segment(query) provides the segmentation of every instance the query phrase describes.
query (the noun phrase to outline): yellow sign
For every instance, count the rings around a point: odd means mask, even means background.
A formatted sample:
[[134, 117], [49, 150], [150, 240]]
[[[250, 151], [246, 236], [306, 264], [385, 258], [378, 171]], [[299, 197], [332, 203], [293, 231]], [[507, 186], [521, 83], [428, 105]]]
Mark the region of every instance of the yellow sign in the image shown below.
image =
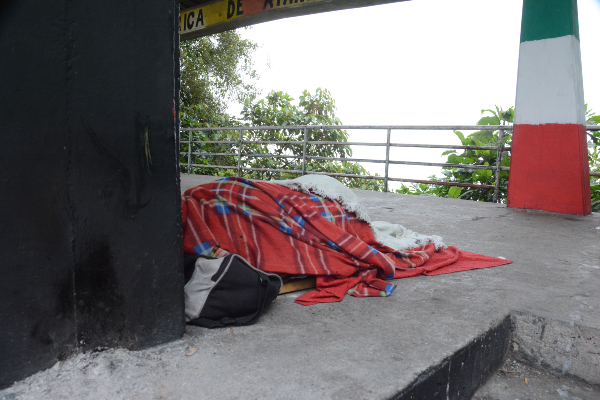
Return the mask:
[[214, 3], [181, 12], [179, 20], [179, 34], [189, 33], [196, 31], [221, 23], [233, 21], [239, 18], [257, 15], [267, 12], [274, 9], [303, 6], [307, 4], [326, 1], [327, 0], [221, 0]]

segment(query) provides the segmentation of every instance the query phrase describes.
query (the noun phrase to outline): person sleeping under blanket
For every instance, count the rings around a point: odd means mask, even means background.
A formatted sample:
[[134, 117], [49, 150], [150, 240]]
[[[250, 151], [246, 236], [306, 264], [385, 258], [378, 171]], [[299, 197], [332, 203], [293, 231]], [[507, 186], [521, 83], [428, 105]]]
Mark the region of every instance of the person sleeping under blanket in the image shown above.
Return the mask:
[[301, 295], [294, 301], [304, 305], [340, 301], [347, 294], [359, 297], [385, 297], [391, 295], [396, 287], [390, 280], [421, 275], [434, 275], [507, 264], [513, 261], [461, 251], [455, 247], [445, 245], [440, 237], [420, 235], [399, 225], [385, 222], [371, 222], [355, 193], [335, 179], [322, 175], [306, 175], [293, 180], [279, 181], [251, 181], [241, 178], [226, 178], [189, 188], [182, 196], [182, 208], [184, 253], [216, 257], [224, 257], [231, 253], [240, 255], [256, 268], [268, 272], [282, 274], [316, 276], [316, 288]]

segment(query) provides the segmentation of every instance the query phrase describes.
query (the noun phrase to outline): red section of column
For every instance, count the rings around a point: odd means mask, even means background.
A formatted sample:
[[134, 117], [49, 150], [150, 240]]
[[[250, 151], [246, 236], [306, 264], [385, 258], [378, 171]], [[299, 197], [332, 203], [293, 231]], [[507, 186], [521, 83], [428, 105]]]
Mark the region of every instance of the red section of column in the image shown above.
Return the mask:
[[588, 157], [585, 126], [573, 124], [546, 124], [542, 125], [515, 125], [514, 129], [509, 179], [507, 203], [509, 207], [543, 210], [562, 213], [586, 215], [591, 213], [591, 200]]

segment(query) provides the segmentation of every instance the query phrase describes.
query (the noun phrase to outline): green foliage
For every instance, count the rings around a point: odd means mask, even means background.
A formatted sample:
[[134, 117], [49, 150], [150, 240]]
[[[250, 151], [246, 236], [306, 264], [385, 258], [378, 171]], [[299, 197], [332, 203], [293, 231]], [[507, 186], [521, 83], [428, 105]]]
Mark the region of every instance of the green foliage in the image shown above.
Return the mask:
[[[254, 70], [251, 56], [257, 47], [256, 44], [242, 38], [239, 31], [233, 30], [180, 43], [180, 72], [181, 76], [180, 105], [180, 122], [182, 128], [241, 126], [241, 121], [226, 113], [227, 103], [231, 101], [242, 103], [247, 98], [255, 98], [258, 91], [255, 82], [257, 75]], [[202, 153], [237, 153], [237, 146], [232, 144], [192, 143], [191, 149], [192, 154], [191, 163], [205, 165], [237, 165], [237, 158], [230, 156], [207, 156]], [[190, 149], [188, 142], [191, 135], [192, 142], [230, 140], [237, 137], [237, 131], [205, 131], [203, 132], [184, 132], [180, 138], [181, 157], [180, 162], [182, 172], [187, 172], [187, 154]], [[214, 174], [215, 168], [191, 167], [190, 172], [196, 174]], [[236, 175], [234, 170], [220, 170], [220, 174], [224, 176]]]
[[[237, 133], [236, 131], [184, 131], [180, 136], [180, 168], [181, 172], [188, 172], [187, 164], [188, 160], [188, 152], [190, 149], [189, 139], [192, 138], [190, 164], [211, 165], [237, 165], [237, 157], [233, 156], [209, 156], [204, 154], [209, 153], [237, 153], [237, 146], [232, 143], [219, 144], [211, 143], [203, 143], [206, 141], [214, 141], [235, 140]], [[226, 114], [218, 114], [211, 117], [210, 120], [205, 119], [200, 121], [195, 118], [198, 114], [180, 111], [181, 128], [192, 128], [216, 126], [229, 127], [240, 126], [240, 121]], [[215, 168], [191, 166], [190, 171], [191, 174], [212, 175], [215, 173]], [[230, 176], [235, 175], [235, 171], [229, 170], [220, 170], [220, 176]], [[189, 107], [193, 109], [202, 107], [202, 105]]]
[[[273, 91], [263, 99], [257, 100], [246, 99], [242, 113], [245, 126], [337, 125], [341, 125], [341, 121], [335, 115], [335, 103], [329, 92], [325, 89], [318, 88], [314, 94], [305, 90], [297, 103], [287, 93]], [[250, 179], [293, 179], [299, 175], [295, 173], [283, 172], [291, 170], [302, 171], [302, 160], [288, 156], [302, 156], [304, 149], [304, 129], [284, 129], [274, 130], [244, 130], [243, 135], [244, 141], [273, 141], [290, 143], [265, 144], [261, 143], [244, 143], [241, 153], [257, 155], [271, 154], [282, 157], [263, 157], [243, 156], [241, 162], [242, 167], [277, 170], [283, 171], [243, 171], [243, 177]], [[307, 141], [336, 142], [336, 144], [308, 144], [306, 148], [306, 173], [323, 172], [365, 175], [372, 175], [358, 163], [330, 160], [316, 160], [312, 157], [346, 158], [352, 155], [351, 147], [345, 144], [349, 135], [344, 129], [307, 129]], [[235, 176], [237, 172], [237, 155], [239, 148], [237, 143], [201, 143], [205, 141], [217, 141], [221, 140], [234, 141], [239, 138], [239, 131], [204, 131], [192, 133], [192, 143], [192, 164], [231, 166], [231, 169], [220, 169], [208, 167], [191, 167], [190, 172], [196, 174], [227, 176]], [[210, 123], [197, 121], [189, 114], [181, 112], [182, 127], [216, 126], [242, 126], [242, 122], [226, 115], [221, 115], [213, 118]], [[338, 179], [349, 187], [370, 190], [381, 191], [383, 186], [381, 181], [354, 178], [340, 177]], [[187, 172], [187, 159], [189, 131], [181, 135], [181, 172]], [[203, 153], [227, 153], [232, 155], [208, 156]]]
[[[588, 139], [588, 151], [590, 171], [595, 172], [600, 172], [600, 131], [587, 131]], [[590, 181], [591, 189], [592, 210], [595, 212], [600, 212], [600, 177], [592, 176]], [[600, 125], [600, 115], [596, 115], [586, 104], [586, 113], [587, 125]]]
[[[395, 192], [404, 194], [421, 195], [433, 195], [441, 197], [467, 199], [493, 202], [493, 189], [464, 188], [456, 186], [448, 186], [421, 184], [411, 184], [410, 186], [404, 185]], [[443, 177], [439, 178], [434, 175], [428, 179], [438, 181], [493, 185], [495, 181], [495, 174], [490, 170], [472, 170], [464, 168], [451, 168], [447, 167], [442, 170]], [[446, 163], [477, 165], [496, 165], [497, 150], [466, 150], [459, 154], [454, 149], [441, 153], [448, 156]], [[498, 139], [498, 131], [479, 131], [465, 137], [462, 132], [454, 131], [463, 145], [488, 146], [496, 146]], [[506, 123], [512, 123], [514, 116], [514, 107], [504, 110], [496, 106], [495, 110], [486, 109], [480, 112], [492, 114], [483, 117], [478, 121], [477, 125], [500, 125]], [[588, 148], [589, 164], [591, 172], [600, 172], [600, 131], [588, 131]], [[592, 211], [600, 213], [600, 177], [591, 176], [591, 186]], [[501, 171], [500, 175], [499, 200], [505, 203], [508, 183], [508, 171]], [[585, 104], [587, 125], [600, 125], [600, 115], [597, 115]], [[512, 143], [512, 131], [505, 131], [503, 142], [508, 148]], [[510, 166], [510, 152], [503, 152], [501, 166]]]
[[[455, 198], [493, 202], [493, 189], [472, 188], [468, 187], [416, 184], [408, 186], [404, 185], [396, 192], [405, 194], [426, 195], [434, 195], [440, 197]], [[462, 168], [458, 167], [443, 167], [441, 178], [434, 175], [428, 178], [432, 180], [483, 185], [495, 185], [495, 173], [491, 170]], [[467, 149], [460, 152], [456, 150], [448, 150], [441, 154], [448, 157], [446, 163], [469, 165], [496, 166], [497, 150], [479, 150]], [[466, 137], [461, 131], [453, 131], [463, 145], [478, 146], [497, 146], [499, 131], [483, 131], [475, 131]], [[514, 107], [505, 110], [496, 106], [495, 110], [487, 109], [481, 110], [481, 114], [486, 114], [478, 121], [476, 125], [503, 125], [507, 123], [512, 123], [514, 116]], [[501, 171], [500, 176], [499, 197], [500, 201], [505, 201], [508, 183], [508, 171]], [[512, 131], [504, 131], [503, 142], [504, 146], [510, 147], [512, 142]], [[510, 152], [502, 152], [501, 166], [510, 166]]]
[[[251, 57], [257, 45], [241, 37], [238, 30], [222, 33], [180, 43], [180, 70], [181, 74], [180, 119], [182, 128], [213, 127], [309, 125], [341, 125], [341, 121], [336, 117], [334, 100], [327, 90], [317, 89], [314, 94], [304, 91], [297, 106], [286, 92], [271, 92], [266, 98], [255, 101], [257, 90], [254, 81], [257, 77]], [[214, 174], [220, 176], [235, 176], [237, 172], [237, 155], [239, 148], [237, 143], [203, 143], [209, 141], [229, 141], [238, 139], [238, 131], [205, 131], [201, 132], [184, 132], [180, 138], [180, 164], [182, 172], [187, 172], [187, 153], [192, 152], [191, 164], [229, 166], [233, 169], [224, 169], [196, 166], [190, 168], [190, 172], [196, 174]], [[308, 141], [340, 142], [334, 145], [308, 145], [306, 150], [307, 158], [306, 171], [370, 175], [360, 164], [344, 161], [314, 160], [309, 157], [337, 157], [344, 158], [352, 154], [350, 147], [344, 144], [348, 138], [347, 132], [339, 129], [308, 129]], [[283, 129], [274, 131], [244, 131], [244, 140], [283, 141], [295, 141], [299, 144], [244, 144], [243, 152], [247, 154], [273, 154], [283, 156], [302, 155], [304, 134], [302, 130]], [[302, 170], [301, 160], [286, 158], [245, 157], [241, 162], [244, 167], [290, 170]], [[338, 178], [348, 186], [370, 190], [382, 190], [381, 181], [347, 178]], [[297, 174], [274, 172], [246, 171], [245, 177], [253, 179], [282, 179], [295, 178]], [[241, 121], [227, 114], [226, 109], [229, 101], [237, 101], [244, 104]], [[222, 153], [231, 155], [208, 156], [207, 153]]]
[[241, 37], [239, 30], [233, 30], [180, 43], [180, 111], [191, 118], [181, 118], [183, 128], [190, 121], [198, 122], [203, 126], [218, 126], [232, 117], [226, 115], [227, 102], [234, 101], [241, 103], [247, 98], [254, 98], [258, 92], [255, 82], [257, 75], [253, 67], [252, 54], [257, 48], [256, 44]]
[[[329, 125], [341, 125], [341, 121], [335, 115], [335, 103], [329, 91], [318, 87], [313, 95], [305, 89], [297, 105], [288, 94], [281, 91], [272, 91], [263, 99], [256, 101], [246, 100], [242, 113], [249, 126]], [[346, 158], [352, 155], [351, 148], [347, 145], [348, 133], [340, 129], [315, 129], [307, 129], [307, 141], [315, 141], [336, 142], [340, 144], [307, 144], [306, 149], [307, 160], [306, 165], [306, 172], [325, 172], [370, 175], [360, 164], [345, 161], [323, 160], [316, 160], [310, 157]], [[296, 143], [268, 144], [245, 144], [243, 153], [262, 154], [272, 154], [282, 156], [301, 156], [303, 152], [304, 131], [300, 129], [281, 129], [277, 130], [246, 130], [245, 139], [255, 141], [283, 141]], [[245, 165], [254, 168], [265, 168], [285, 170], [302, 170], [302, 159], [286, 158], [247, 157], [243, 161]], [[337, 178], [350, 187], [372, 190], [382, 190], [381, 182], [354, 178]], [[244, 176], [254, 179], [287, 179], [297, 177], [297, 174], [278, 172], [247, 171]]]
[[[295, 105], [292, 98], [286, 93], [273, 91], [265, 98], [255, 102], [247, 101], [242, 112], [244, 118], [250, 126], [323, 125], [340, 125], [341, 123], [334, 113], [335, 107], [334, 102], [328, 91], [318, 88], [314, 96], [305, 90], [300, 98], [299, 105]], [[299, 144], [265, 145], [254, 145], [253, 152], [261, 154], [292, 155], [302, 155], [304, 134], [303, 130], [281, 129], [283, 130], [248, 131], [249, 140], [288, 141], [293, 141]], [[308, 145], [305, 154], [323, 157], [345, 157], [352, 154], [349, 146], [343, 145], [324, 146]], [[342, 130], [333, 129], [329, 130], [308, 129], [308, 141], [334, 141], [342, 143], [347, 141], [347, 133]], [[281, 159], [277, 160], [262, 158], [252, 162], [252, 166], [259, 168], [268, 168], [270, 163], [282, 169], [301, 169], [297, 159]], [[259, 179], [277, 179], [278, 174], [270, 173], [263, 173]], [[307, 162], [307, 170], [313, 170], [323, 163], [318, 163], [314, 166]]]

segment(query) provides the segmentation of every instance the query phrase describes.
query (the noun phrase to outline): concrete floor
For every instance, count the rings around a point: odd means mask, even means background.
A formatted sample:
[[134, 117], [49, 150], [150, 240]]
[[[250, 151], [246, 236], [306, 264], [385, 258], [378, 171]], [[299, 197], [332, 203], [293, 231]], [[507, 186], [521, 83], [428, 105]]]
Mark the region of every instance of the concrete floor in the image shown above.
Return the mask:
[[[469, 251], [514, 260], [513, 264], [486, 269], [429, 277], [418, 277], [395, 281], [398, 287], [389, 298], [356, 298], [348, 296], [342, 302], [304, 307], [294, 303], [295, 293], [282, 295], [270, 306], [257, 324], [245, 327], [210, 330], [190, 326], [182, 340], [142, 351], [110, 350], [78, 355], [0, 392], [0, 400], [52, 398], [95, 399], [263, 399], [392, 399], [418, 377], [479, 337], [510, 313], [519, 324], [516, 333], [520, 337], [512, 345], [521, 348], [516, 353], [539, 367], [583, 379], [592, 387], [600, 385], [600, 268], [600, 214], [577, 216], [513, 209], [497, 204], [356, 190], [372, 219], [398, 223], [420, 233], [441, 235], [447, 244]], [[190, 186], [212, 178], [182, 176], [182, 191]]]

